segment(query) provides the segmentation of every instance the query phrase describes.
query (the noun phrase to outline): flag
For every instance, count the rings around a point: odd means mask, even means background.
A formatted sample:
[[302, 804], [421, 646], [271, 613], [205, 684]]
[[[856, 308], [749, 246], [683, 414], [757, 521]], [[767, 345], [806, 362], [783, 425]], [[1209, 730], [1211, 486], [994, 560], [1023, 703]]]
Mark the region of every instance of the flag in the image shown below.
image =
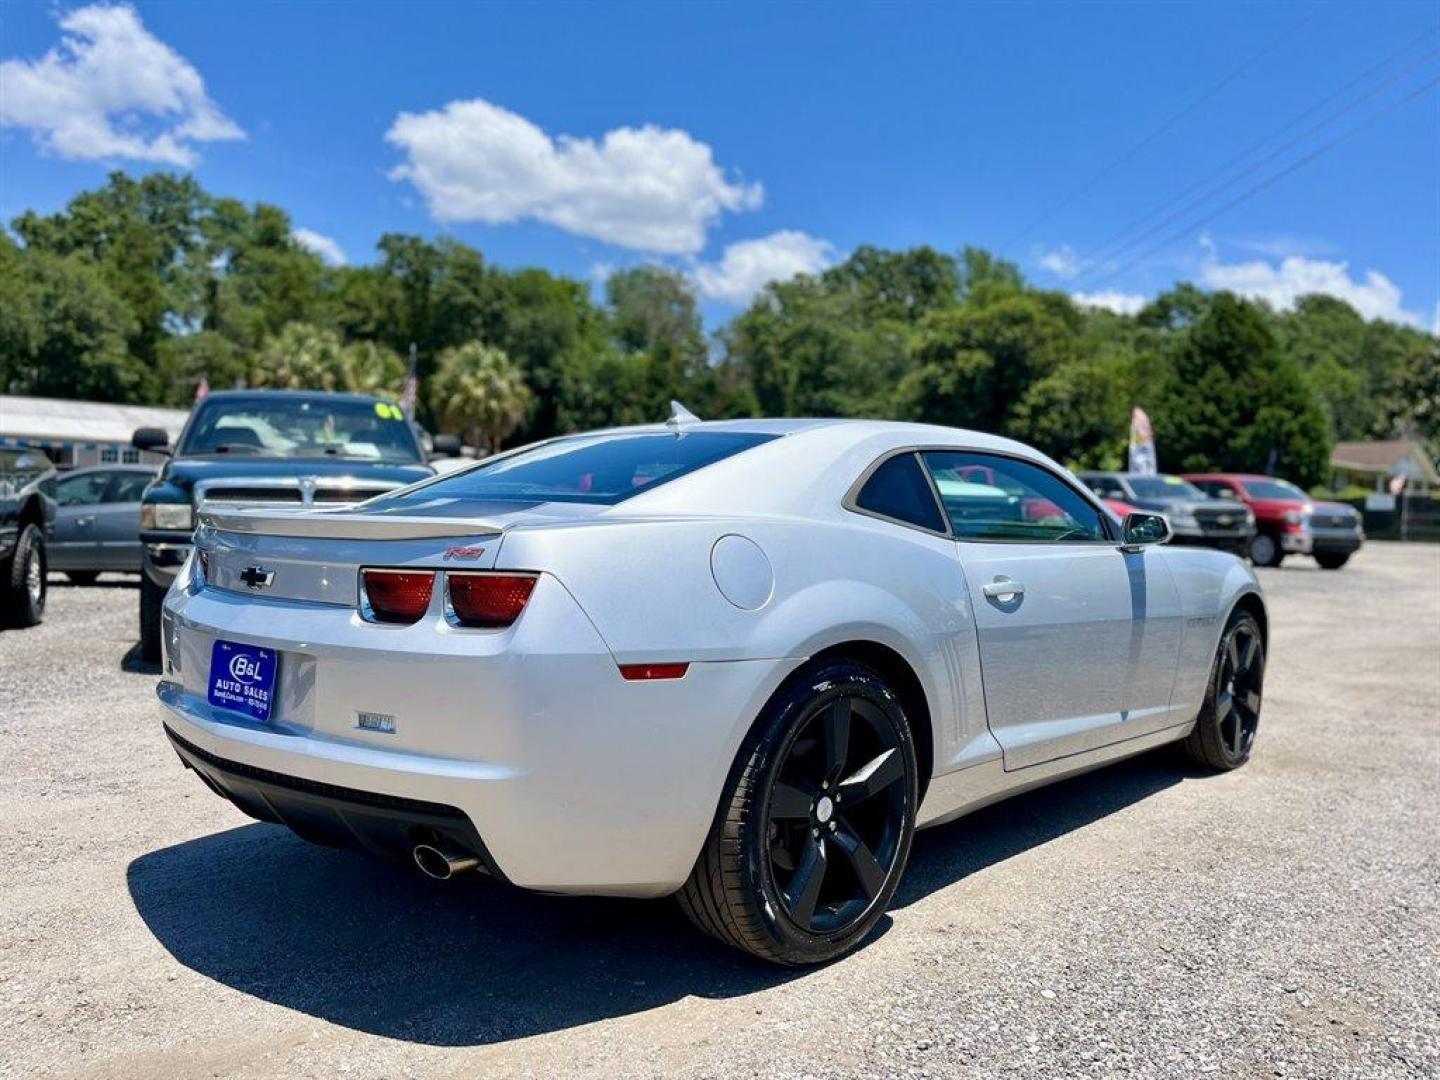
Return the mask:
[[1143, 409], [1136, 407], [1132, 411], [1128, 467], [1130, 472], [1146, 474], [1154, 474], [1158, 471], [1156, 450], [1150, 419]]
[[1407, 478], [1404, 474], [1393, 476], [1388, 484], [1388, 488], [1391, 495], [1398, 497], [1406, 486]]
[[208, 378], [203, 375], [201, 379], [197, 384], [195, 389], [194, 400], [198, 402], [203, 400], [208, 396], [209, 390]]

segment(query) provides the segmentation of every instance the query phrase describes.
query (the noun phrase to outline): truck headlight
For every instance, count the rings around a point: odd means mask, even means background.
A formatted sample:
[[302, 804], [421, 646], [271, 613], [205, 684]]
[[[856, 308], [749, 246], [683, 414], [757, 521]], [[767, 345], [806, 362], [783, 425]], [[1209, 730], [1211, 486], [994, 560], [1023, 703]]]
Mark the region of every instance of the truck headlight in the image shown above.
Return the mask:
[[194, 513], [191, 504], [173, 503], [144, 503], [141, 508], [140, 528], [151, 530], [172, 530], [190, 532], [194, 526]]

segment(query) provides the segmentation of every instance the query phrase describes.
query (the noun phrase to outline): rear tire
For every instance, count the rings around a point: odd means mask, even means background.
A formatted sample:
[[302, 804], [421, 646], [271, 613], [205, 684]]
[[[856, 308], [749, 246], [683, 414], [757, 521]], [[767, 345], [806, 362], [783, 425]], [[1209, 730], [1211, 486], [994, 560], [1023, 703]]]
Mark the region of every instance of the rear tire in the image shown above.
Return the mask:
[[1182, 744], [1187, 755], [1196, 763], [1218, 771], [1234, 770], [1248, 761], [1258, 728], [1265, 661], [1265, 647], [1259, 625], [1250, 613], [1238, 609], [1231, 616], [1221, 637], [1204, 700], [1194, 729]]
[[9, 560], [0, 565], [0, 617], [7, 626], [21, 628], [36, 625], [42, 620], [48, 592], [46, 556], [43, 535], [39, 527], [33, 524], [26, 524], [20, 530], [14, 549]]
[[1349, 561], [1350, 555], [1346, 554], [1318, 554], [1314, 556], [1321, 569], [1328, 570], [1337, 570], [1343, 567]]
[[141, 655], [146, 662], [159, 662], [161, 658], [161, 607], [167, 590], [156, 585], [151, 581], [148, 575], [142, 572], [140, 589], [139, 612], [139, 620]]
[[65, 574], [67, 579], [72, 583], [78, 586], [92, 586], [98, 580], [99, 572], [95, 571], [66, 571]]
[[884, 913], [906, 865], [913, 835], [918, 788], [917, 761], [910, 729], [899, 699], [873, 670], [853, 662], [840, 660], [817, 663], [790, 680], [768, 703], [732, 767], [710, 835], [677, 901], [698, 928], [729, 945], [784, 966], [818, 964], [845, 954], [866, 937]]
[[1276, 538], [1264, 532], [1258, 532], [1249, 542], [1247, 554], [1251, 562], [1257, 566], [1272, 567], [1278, 567], [1283, 561], [1285, 554]]

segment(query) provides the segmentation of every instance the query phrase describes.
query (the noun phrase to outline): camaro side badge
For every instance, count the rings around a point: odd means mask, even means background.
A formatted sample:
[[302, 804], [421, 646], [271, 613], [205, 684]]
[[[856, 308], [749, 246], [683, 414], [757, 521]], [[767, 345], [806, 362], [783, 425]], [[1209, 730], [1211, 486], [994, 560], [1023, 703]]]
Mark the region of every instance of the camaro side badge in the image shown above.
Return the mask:
[[260, 566], [248, 566], [239, 575], [241, 580], [252, 589], [258, 589], [268, 587], [274, 582], [274, 571], [266, 569]]
[[442, 560], [465, 560], [476, 559], [482, 556], [485, 550], [483, 546], [458, 546], [445, 549]]

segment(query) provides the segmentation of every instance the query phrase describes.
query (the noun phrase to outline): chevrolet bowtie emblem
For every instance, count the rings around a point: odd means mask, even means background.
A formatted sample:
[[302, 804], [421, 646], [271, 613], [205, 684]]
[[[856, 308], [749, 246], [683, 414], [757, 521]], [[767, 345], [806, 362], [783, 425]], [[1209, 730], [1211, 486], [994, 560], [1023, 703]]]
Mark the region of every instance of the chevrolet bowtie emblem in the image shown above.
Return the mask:
[[266, 569], [260, 566], [248, 566], [239, 575], [241, 580], [252, 589], [258, 589], [268, 587], [273, 583], [274, 571]]

